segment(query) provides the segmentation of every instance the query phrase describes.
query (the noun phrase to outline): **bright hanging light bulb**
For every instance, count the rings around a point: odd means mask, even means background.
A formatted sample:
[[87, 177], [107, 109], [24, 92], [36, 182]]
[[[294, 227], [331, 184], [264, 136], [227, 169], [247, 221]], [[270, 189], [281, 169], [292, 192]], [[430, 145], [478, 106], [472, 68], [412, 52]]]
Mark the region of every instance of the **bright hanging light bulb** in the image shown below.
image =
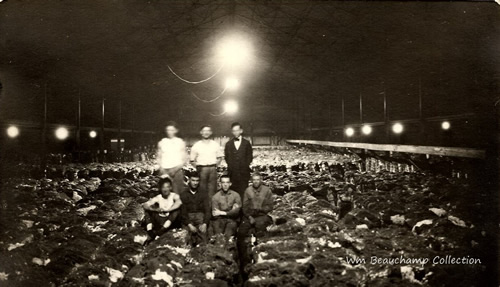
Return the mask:
[[16, 138], [19, 134], [20, 132], [18, 127], [14, 126], [10, 126], [7, 130], [7, 135], [11, 138]]
[[364, 125], [362, 128], [362, 130], [363, 134], [367, 135], [371, 134], [372, 130], [372, 127], [368, 125]]
[[63, 127], [59, 127], [55, 132], [55, 134], [56, 138], [60, 140], [64, 140], [69, 136], [69, 132], [67, 128]]
[[92, 131], [89, 132], [89, 137], [92, 138], [96, 138], [97, 136], [97, 132], [92, 130]]
[[239, 80], [233, 77], [231, 77], [227, 79], [225, 85], [227, 90], [233, 90], [233, 91], [238, 89], [240, 85], [240, 84]]
[[399, 134], [403, 132], [404, 128], [402, 124], [400, 123], [395, 123], [392, 127], [392, 131], [397, 134]]
[[353, 128], [350, 127], [345, 130], [345, 134], [349, 137], [353, 136], [355, 132]]
[[217, 55], [220, 59], [224, 65], [235, 67], [245, 65], [249, 63], [251, 56], [251, 46], [249, 42], [243, 37], [239, 36], [233, 36], [225, 38], [221, 41], [217, 48]]
[[237, 112], [238, 110], [238, 106], [237, 102], [233, 100], [228, 100], [224, 105], [224, 112], [228, 114], [233, 114]]
[[443, 130], [449, 130], [451, 126], [450, 122], [447, 121], [443, 121], [445, 122], [442, 122], [441, 126]]

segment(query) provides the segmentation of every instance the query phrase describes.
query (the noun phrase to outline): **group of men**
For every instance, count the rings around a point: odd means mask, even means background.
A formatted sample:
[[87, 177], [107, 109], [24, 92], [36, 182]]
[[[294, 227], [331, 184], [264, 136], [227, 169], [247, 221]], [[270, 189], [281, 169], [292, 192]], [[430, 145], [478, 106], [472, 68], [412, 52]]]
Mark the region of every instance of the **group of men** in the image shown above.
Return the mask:
[[[147, 229], [152, 239], [171, 228], [172, 224], [179, 220], [184, 228], [189, 232], [188, 243], [194, 245], [206, 242], [210, 235], [222, 234], [229, 238], [235, 236], [240, 243], [253, 232], [257, 234], [263, 232], [273, 222], [268, 214], [273, 208], [273, 202], [271, 190], [263, 184], [261, 175], [257, 173], [251, 176], [252, 183], [249, 187], [250, 175], [251, 171], [250, 166], [253, 158], [252, 147], [249, 141], [242, 137], [243, 130], [241, 124], [234, 122], [231, 126], [233, 138], [227, 142], [223, 153], [219, 144], [211, 138], [213, 129], [207, 125], [201, 127], [200, 132], [202, 139], [193, 145], [189, 157], [186, 151], [186, 145], [184, 141], [177, 137], [178, 128], [175, 122], [169, 122], [166, 127], [167, 137], [162, 139], [158, 145], [158, 162], [162, 176], [159, 183], [159, 194], [142, 205], [150, 217]], [[193, 172], [188, 175], [188, 185], [184, 185], [184, 176], [183, 167], [189, 158], [197, 172]], [[224, 157], [228, 167], [227, 172], [218, 179], [217, 168]], [[221, 190], [217, 190], [219, 180]]]

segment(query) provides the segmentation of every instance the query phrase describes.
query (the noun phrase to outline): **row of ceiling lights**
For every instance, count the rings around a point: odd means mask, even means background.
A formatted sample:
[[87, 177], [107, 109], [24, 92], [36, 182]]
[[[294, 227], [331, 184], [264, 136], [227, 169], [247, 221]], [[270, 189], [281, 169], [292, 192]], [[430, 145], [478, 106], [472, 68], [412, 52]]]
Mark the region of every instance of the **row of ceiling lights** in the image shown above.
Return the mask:
[[[216, 48], [217, 50], [217, 56], [222, 65], [226, 67], [232, 75], [227, 78], [225, 82], [225, 90], [234, 92], [239, 89], [241, 84], [239, 79], [234, 74], [240, 72], [248, 67], [251, 62], [252, 56], [253, 58], [251, 45], [246, 38], [240, 35], [232, 35], [223, 39]], [[229, 100], [224, 103], [223, 110], [223, 114], [235, 114], [238, 110], [238, 103], [234, 100]]]
[[[396, 123], [392, 125], [392, 129], [393, 133], [397, 134], [401, 134], [404, 130], [404, 126], [400, 123]], [[370, 135], [372, 132], [372, 127], [369, 125], [363, 125], [361, 129], [362, 134], [366, 135]], [[350, 127], [349, 127], [345, 129], [345, 132], [346, 136], [350, 137], [354, 135], [356, 133], [355, 132], [354, 128]], [[452, 127], [451, 126], [450, 122], [446, 121], [445, 121], [441, 123], [441, 128], [444, 130], [448, 130]]]
[[[63, 127], [58, 127], [54, 132], [55, 137], [60, 140], [64, 140], [68, 138], [69, 136], [69, 131], [67, 128]], [[8, 137], [13, 138], [17, 138], [20, 134], [20, 129], [16, 126], [11, 126], [7, 128], [7, 133]], [[96, 138], [97, 136], [97, 132], [93, 130], [88, 133], [90, 138]]]
[[[66, 140], [69, 136], [69, 132], [67, 128], [63, 127], [58, 127], [54, 132], [55, 137], [60, 140]], [[11, 126], [7, 128], [7, 135], [11, 138], [15, 138], [19, 136], [20, 132], [19, 128], [16, 126]], [[404, 130], [404, 126], [400, 123], [395, 123], [392, 127], [392, 131], [396, 134], [401, 134]], [[365, 135], [370, 135], [372, 132], [372, 127], [369, 125], [365, 125], [361, 127], [361, 132]], [[356, 131], [351, 127], [347, 127], [345, 131], [346, 136], [350, 137], [354, 135]], [[444, 130], [450, 130], [451, 126], [450, 122], [446, 121], [441, 123], [441, 128]], [[89, 138], [97, 138], [97, 132], [93, 130], [89, 132]], [[225, 109], [229, 109], [226, 106]]]

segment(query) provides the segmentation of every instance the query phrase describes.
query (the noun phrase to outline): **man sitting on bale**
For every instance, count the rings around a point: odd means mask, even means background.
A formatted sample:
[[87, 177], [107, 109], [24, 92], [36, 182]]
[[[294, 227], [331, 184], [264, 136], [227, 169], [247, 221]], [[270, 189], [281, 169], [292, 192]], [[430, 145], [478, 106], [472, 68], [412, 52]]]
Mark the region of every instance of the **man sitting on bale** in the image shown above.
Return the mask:
[[199, 172], [194, 172], [189, 175], [189, 184], [180, 195], [181, 200], [183, 204], [181, 208], [182, 222], [183, 227], [188, 231], [188, 237], [187, 241], [189, 245], [195, 246], [201, 243], [206, 243], [207, 237], [207, 228], [210, 218], [210, 206], [208, 196], [206, 193], [199, 191], [200, 177]]
[[272, 218], [267, 214], [273, 210], [273, 201], [272, 192], [269, 187], [263, 185], [262, 176], [258, 173], [252, 174], [252, 185], [247, 188], [244, 194], [242, 211], [243, 209], [243, 219], [239, 228], [238, 237], [246, 237], [253, 230], [258, 237], [265, 232], [267, 227], [273, 223]]
[[224, 234], [227, 238], [231, 238], [236, 234], [237, 222], [242, 204], [240, 195], [236, 192], [230, 189], [231, 185], [231, 181], [229, 175], [223, 175], [220, 179], [222, 189], [212, 197], [212, 212], [213, 220], [212, 222], [214, 234]]
[[152, 240], [167, 231], [175, 221], [179, 213], [179, 209], [182, 204], [180, 197], [178, 194], [172, 192], [173, 186], [171, 179], [169, 177], [160, 179], [158, 186], [160, 194], [150, 199], [142, 205], [148, 216], [148, 220], [146, 229]]
[[260, 237], [265, 234], [267, 227], [273, 223], [272, 218], [268, 215], [273, 209], [273, 197], [272, 192], [269, 187], [262, 184], [262, 176], [258, 173], [252, 174], [252, 185], [245, 190], [242, 211], [243, 209], [243, 218], [238, 230], [237, 239], [237, 246], [239, 254], [240, 266], [240, 273], [245, 281], [247, 277], [245, 268], [251, 261], [249, 254], [249, 243], [247, 239], [252, 233], [258, 237]]

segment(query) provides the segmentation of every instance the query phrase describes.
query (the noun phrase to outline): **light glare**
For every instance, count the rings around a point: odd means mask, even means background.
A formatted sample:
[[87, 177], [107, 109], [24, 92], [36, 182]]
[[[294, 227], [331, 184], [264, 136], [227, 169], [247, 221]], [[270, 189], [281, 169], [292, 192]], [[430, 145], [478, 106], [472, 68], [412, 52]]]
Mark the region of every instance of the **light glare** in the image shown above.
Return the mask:
[[69, 135], [69, 131], [65, 128], [64, 127], [60, 127], [55, 131], [55, 135], [57, 139], [62, 140], [66, 139]]
[[218, 45], [217, 53], [223, 64], [233, 67], [240, 66], [247, 64], [250, 60], [251, 54], [251, 45], [242, 37], [233, 36], [225, 39]]
[[238, 79], [231, 77], [226, 80], [226, 89], [231, 90], [236, 90], [238, 89], [240, 84]]
[[10, 138], [14, 138], [18, 136], [20, 132], [19, 133], [19, 129], [15, 126], [10, 126], [7, 130], [7, 134]]
[[368, 125], [364, 125], [362, 128], [362, 130], [363, 134], [367, 135], [371, 134], [372, 130], [372, 127]]
[[354, 134], [355, 133], [353, 128], [348, 128], [345, 130], [345, 134], [349, 137], [353, 136]]
[[238, 110], [238, 105], [235, 101], [231, 100], [229, 101], [227, 101], [224, 106], [224, 112], [229, 114], [233, 114], [237, 112]]
[[403, 129], [403, 125], [399, 123], [395, 123], [392, 127], [393, 132], [397, 134], [398, 134], [402, 133], [404, 128]]
[[95, 131], [90, 131], [89, 133], [89, 137], [92, 138], [96, 138], [97, 136], [97, 132]]

